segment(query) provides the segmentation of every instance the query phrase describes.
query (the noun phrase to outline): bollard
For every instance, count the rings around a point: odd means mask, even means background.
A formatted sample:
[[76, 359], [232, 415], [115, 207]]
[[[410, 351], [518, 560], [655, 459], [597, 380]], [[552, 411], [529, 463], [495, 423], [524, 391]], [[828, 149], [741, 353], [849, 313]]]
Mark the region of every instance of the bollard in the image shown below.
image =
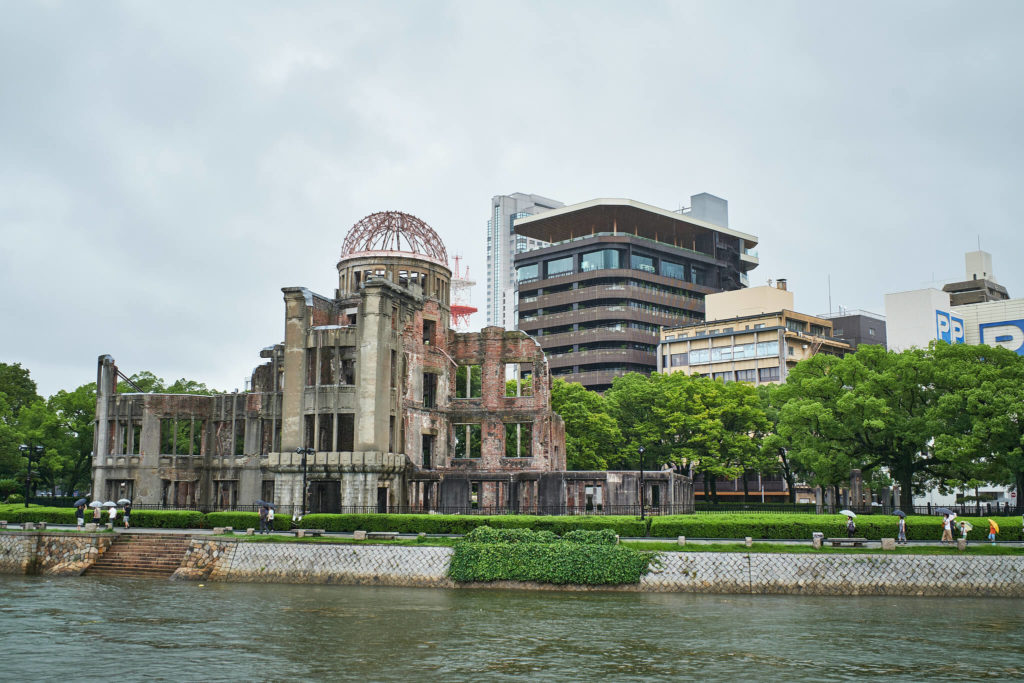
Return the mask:
[[35, 526], [33, 522], [23, 522], [22, 525], [22, 529], [25, 530], [34, 530]]
[[896, 549], [896, 543], [894, 538], [881, 538], [881, 549], [884, 551], [892, 551]]
[[966, 551], [967, 543], [966, 539], [961, 538], [957, 540], [957, 549], [960, 551]]
[[253, 528], [247, 528], [244, 535], [251, 536], [255, 534], [255, 529]]
[[752, 547], [752, 537], [745, 537], [744, 542], [746, 547]]
[[812, 547], [815, 549], [819, 549], [822, 547], [824, 536], [823, 532], [812, 532]]
[[364, 530], [357, 530], [353, 532], [353, 540], [366, 540], [366, 536], [367, 532]]
[[684, 536], [678, 536], [677, 539], [677, 544], [680, 546], [685, 546], [686, 544], [686, 537]]
[[618, 545], [620, 544], [620, 537], [617, 533], [615, 536], [615, 544]]

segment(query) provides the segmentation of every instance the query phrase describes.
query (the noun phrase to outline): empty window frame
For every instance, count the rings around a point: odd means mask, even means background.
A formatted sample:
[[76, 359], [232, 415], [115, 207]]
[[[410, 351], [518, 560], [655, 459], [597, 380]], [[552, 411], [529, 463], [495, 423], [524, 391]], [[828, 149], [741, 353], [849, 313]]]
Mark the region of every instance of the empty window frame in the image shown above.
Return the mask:
[[482, 374], [480, 365], [459, 365], [456, 371], [456, 391], [455, 398], [459, 399], [478, 398], [482, 396]]
[[354, 450], [354, 414], [348, 413], [340, 413], [336, 415], [336, 435], [337, 443], [336, 447], [338, 451], [346, 452], [350, 452]]
[[482, 432], [482, 425], [479, 423], [462, 423], [453, 425], [454, 441], [454, 458], [479, 458], [481, 454]]
[[437, 325], [436, 321], [424, 318], [423, 325], [422, 340], [424, 345], [430, 345], [434, 343]]
[[532, 457], [532, 423], [528, 422], [521, 423], [505, 423], [505, 457], [510, 458], [527, 458]]
[[533, 363], [507, 363], [505, 366], [506, 390], [505, 397], [528, 397], [533, 395], [533, 379], [532, 375], [533, 367]]
[[429, 372], [425, 372], [422, 376], [423, 407], [426, 409], [435, 408], [437, 403], [436, 399], [437, 395], [437, 374]]

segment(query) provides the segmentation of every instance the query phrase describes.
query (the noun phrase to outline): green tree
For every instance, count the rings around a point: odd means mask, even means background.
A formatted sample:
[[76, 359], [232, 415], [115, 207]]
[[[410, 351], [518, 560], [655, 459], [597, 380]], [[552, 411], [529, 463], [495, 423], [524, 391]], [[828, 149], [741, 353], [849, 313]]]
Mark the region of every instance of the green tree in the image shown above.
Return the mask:
[[552, 382], [551, 399], [551, 409], [561, 416], [565, 423], [567, 468], [571, 470], [606, 470], [610, 459], [614, 460], [622, 436], [614, 419], [609, 415], [606, 399], [598, 393], [589, 390], [577, 383], [568, 382], [556, 377]]
[[43, 399], [37, 393], [36, 383], [31, 379], [29, 370], [22, 367], [20, 363], [0, 363], [0, 394], [5, 394], [9, 410], [7, 419], [10, 420], [16, 417], [21, 408]]

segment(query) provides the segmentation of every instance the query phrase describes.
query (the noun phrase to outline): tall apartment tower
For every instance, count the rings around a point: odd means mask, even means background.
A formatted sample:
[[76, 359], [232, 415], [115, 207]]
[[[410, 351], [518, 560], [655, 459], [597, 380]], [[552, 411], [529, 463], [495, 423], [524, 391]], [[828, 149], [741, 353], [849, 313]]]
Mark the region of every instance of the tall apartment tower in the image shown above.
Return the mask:
[[560, 202], [535, 194], [514, 193], [510, 195], [495, 195], [491, 201], [491, 214], [488, 220], [487, 243], [487, 299], [486, 320], [488, 326], [500, 326], [507, 330], [517, 329], [516, 295], [517, 287], [514, 264], [514, 254], [546, 246], [545, 242], [513, 233], [513, 224], [515, 219], [538, 214], [564, 205]]

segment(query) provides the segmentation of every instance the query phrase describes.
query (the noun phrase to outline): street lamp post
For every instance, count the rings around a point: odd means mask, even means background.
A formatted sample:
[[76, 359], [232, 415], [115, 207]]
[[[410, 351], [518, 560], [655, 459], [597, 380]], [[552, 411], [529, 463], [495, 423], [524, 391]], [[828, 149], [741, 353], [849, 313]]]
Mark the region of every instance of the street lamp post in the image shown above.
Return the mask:
[[40, 445], [21, 444], [18, 449], [28, 458], [28, 462], [25, 485], [24, 506], [28, 508], [31, 482], [33, 455], [37, 456], [36, 461], [41, 456], [44, 451], [44, 446]]
[[644, 505], [644, 458], [645, 448], [641, 445], [638, 449], [640, 470], [639, 471], [639, 494], [640, 512], [641, 520], [645, 520]]
[[307, 460], [307, 456], [314, 455], [316, 451], [312, 448], [298, 447], [295, 452], [301, 456], [301, 462], [303, 478], [302, 481], [302, 491], [301, 514], [304, 517], [306, 510], [307, 486], [307, 469], [308, 465]]

